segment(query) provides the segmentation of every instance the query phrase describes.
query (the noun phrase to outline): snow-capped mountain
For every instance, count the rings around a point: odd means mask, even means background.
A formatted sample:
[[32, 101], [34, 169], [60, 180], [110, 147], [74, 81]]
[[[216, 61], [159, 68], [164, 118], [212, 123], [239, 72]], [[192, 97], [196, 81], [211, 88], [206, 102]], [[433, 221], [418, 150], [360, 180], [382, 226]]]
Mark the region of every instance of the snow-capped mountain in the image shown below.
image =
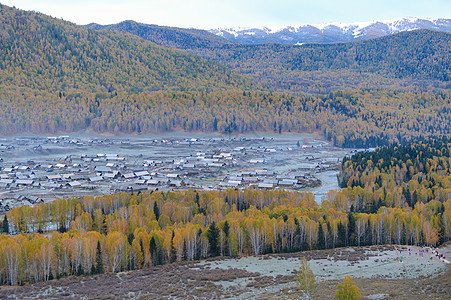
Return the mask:
[[245, 28], [215, 29], [209, 30], [210, 32], [234, 42], [255, 44], [266, 43], [299, 44], [308, 43], [327, 43], [348, 42], [356, 40], [363, 40], [387, 35], [409, 30], [424, 29], [451, 32], [451, 19], [429, 19], [407, 18], [393, 20], [369, 22], [351, 23], [333, 23], [308, 25], [290, 26], [282, 28]]

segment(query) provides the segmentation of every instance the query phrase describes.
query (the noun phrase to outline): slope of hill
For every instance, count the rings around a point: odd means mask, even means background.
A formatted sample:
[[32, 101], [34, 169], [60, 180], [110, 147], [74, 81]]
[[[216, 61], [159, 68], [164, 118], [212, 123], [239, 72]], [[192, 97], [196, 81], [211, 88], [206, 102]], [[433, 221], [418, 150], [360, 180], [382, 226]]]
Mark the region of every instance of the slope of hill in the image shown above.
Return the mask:
[[447, 33], [424, 30], [401, 33], [371, 40], [340, 44], [310, 44], [299, 46], [293, 46], [276, 44], [256, 45], [227, 45], [217, 50], [215, 54], [218, 61], [241, 73], [250, 75], [276, 88], [296, 92], [300, 91], [318, 93], [327, 93], [335, 89], [378, 88], [386, 86], [401, 85], [419, 84], [424, 85], [433, 82], [437, 85], [448, 88], [451, 71], [451, 33]]
[[96, 92], [111, 92], [116, 90], [133, 91], [175, 90], [221, 89], [238, 87], [243, 88], [245, 81], [243, 77], [214, 62], [176, 50], [161, 47], [130, 34], [107, 31], [102, 32], [88, 29], [38, 13], [23, 11], [0, 5], [0, 78], [2, 86], [27, 87], [40, 90], [65, 92], [69, 90]]
[[[233, 132], [244, 133], [251, 131], [292, 132], [320, 132], [339, 146], [360, 147], [407, 141], [415, 137], [450, 134], [449, 122], [451, 113], [449, 91], [438, 93], [427, 90], [406, 90], [397, 93], [374, 89], [376, 80], [398, 80], [404, 85], [426, 79], [444, 80], [449, 72], [449, 34], [426, 31], [405, 33], [399, 42], [396, 36], [346, 45], [306, 45], [301, 47], [285, 45], [237, 45], [203, 33], [191, 34], [185, 51], [162, 47], [131, 34], [106, 29], [92, 30], [43, 15], [0, 6], [0, 134], [70, 132], [87, 129], [100, 133], [151, 133], [178, 130], [229, 133]], [[400, 50], [384, 64], [378, 65], [378, 55], [397, 46]], [[271, 88], [266, 91], [235, 71], [250, 75]], [[171, 41], [175, 45], [182, 45], [187, 36], [176, 30]], [[413, 50], [417, 46], [419, 39], [424, 58]], [[166, 29], [160, 32], [160, 44], [170, 30]], [[342, 87], [353, 90], [346, 92], [329, 92]], [[396, 66], [405, 66], [406, 71], [394, 72]], [[206, 60], [188, 51], [212, 58]], [[150, 34], [146, 36], [157, 39], [158, 34]], [[355, 53], [362, 59], [356, 64]], [[446, 87], [449, 81], [439, 83]]]
[[451, 79], [451, 33], [423, 30], [406, 32], [371, 40], [344, 44], [328, 45], [307, 45], [299, 47], [299, 51], [293, 51], [293, 57], [287, 60], [288, 64], [293, 68], [306, 71], [348, 69], [352, 69], [356, 71], [368, 71], [372, 73], [382, 72], [400, 78], [435, 79], [442, 81], [447, 81]]
[[207, 48], [211, 49], [222, 46], [231, 42], [208, 31], [196, 29], [190, 29], [144, 24], [129, 20], [110, 25], [101, 25], [93, 23], [84, 26], [84, 27], [97, 30], [102, 29], [109, 29], [123, 32], [127, 32], [141, 37], [162, 46], [186, 50], [191, 49], [198, 49]]
[[412, 18], [403, 18], [395, 20], [353, 23], [340, 23], [318, 24], [294, 26], [289, 26], [281, 28], [231, 28], [227, 29], [221, 28], [209, 30], [211, 32], [228, 40], [239, 43], [252, 44], [276, 43], [283, 44], [289, 44], [293, 45], [307, 43], [328, 43], [349, 42], [357, 40], [365, 40], [406, 31], [410, 31], [420, 29], [424, 29], [447, 32], [451, 32], [451, 19], [438, 19], [432, 20]]
[[[435, 86], [450, 80], [451, 33], [423, 30], [404, 32], [380, 38], [343, 44], [309, 44], [298, 46], [276, 44], [254, 45], [228, 43], [222, 39], [214, 39], [206, 32], [189, 29], [168, 28], [129, 22], [114, 25], [106, 27], [113, 30], [125, 30], [153, 42], [170, 46], [216, 61], [234, 70], [251, 76], [275, 88], [293, 92], [319, 92], [326, 93], [338, 88], [378, 88], [385, 86], [398, 88], [402, 85], [430, 83], [436, 81]], [[183, 32], [183, 36], [174, 37], [174, 32]]]

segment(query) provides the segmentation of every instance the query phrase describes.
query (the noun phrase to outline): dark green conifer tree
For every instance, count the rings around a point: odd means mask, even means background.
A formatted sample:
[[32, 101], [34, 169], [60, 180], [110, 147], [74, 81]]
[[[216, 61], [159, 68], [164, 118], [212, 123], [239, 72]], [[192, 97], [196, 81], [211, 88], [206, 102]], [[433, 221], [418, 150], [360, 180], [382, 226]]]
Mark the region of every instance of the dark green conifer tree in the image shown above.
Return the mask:
[[176, 260], [176, 250], [174, 244], [174, 239], [175, 235], [174, 231], [172, 231], [171, 244], [170, 257], [170, 261], [173, 262]]
[[99, 240], [97, 244], [96, 257], [96, 272], [97, 274], [101, 274], [105, 272], [104, 271], [102, 255], [100, 242]]
[[229, 233], [230, 229], [228, 221], [226, 220], [224, 223], [223, 227], [222, 231], [223, 230], [225, 236], [224, 247], [224, 253], [225, 255], [229, 255]]
[[3, 220], [3, 224], [2, 229], [4, 233], [9, 234], [9, 222], [6, 214]]
[[154, 203], [153, 210], [157, 221], [158, 220], [159, 220], [160, 215], [160, 211], [156, 200]]
[[157, 265], [157, 247], [156, 242], [154, 237], [153, 235], [150, 241], [149, 247], [149, 251], [151, 256], [152, 265]]
[[214, 257], [214, 256], [218, 256], [220, 255], [219, 250], [220, 250], [218, 246], [219, 230], [216, 226], [215, 222], [213, 222], [209, 227], [209, 228], [207, 231], [207, 237], [209, 242], [210, 248], [210, 255]]
[[351, 213], [348, 214], [348, 245], [353, 246], [355, 245], [355, 214], [351, 212]]
[[129, 245], [132, 245], [132, 243], [134, 239], [135, 238], [133, 233], [131, 233], [133, 232], [129, 233], [128, 237], [127, 237]]
[[317, 246], [318, 244], [318, 249], [323, 250], [321, 249], [325, 249], [324, 231], [323, 230], [322, 225], [320, 222], [318, 225], [318, 239]]

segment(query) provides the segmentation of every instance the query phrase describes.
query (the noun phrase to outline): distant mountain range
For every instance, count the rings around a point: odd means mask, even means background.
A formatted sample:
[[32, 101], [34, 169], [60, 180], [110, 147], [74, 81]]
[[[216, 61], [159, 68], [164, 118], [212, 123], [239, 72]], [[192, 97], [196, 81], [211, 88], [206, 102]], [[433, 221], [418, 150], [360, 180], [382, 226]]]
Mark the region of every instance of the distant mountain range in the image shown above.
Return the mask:
[[[249, 75], [258, 80], [274, 86], [286, 88], [288, 83], [289, 87], [302, 78], [310, 78], [314, 72], [326, 73], [337, 72], [333, 77], [341, 80], [332, 80], [334, 89], [343, 85], [336, 86], [344, 77], [344, 70], [353, 72], [352, 79], [346, 84], [354, 87], [362, 81], [361, 76], [368, 78], [367, 72], [387, 78], [418, 79], [448, 81], [450, 77], [450, 33], [442, 31], [426, 29], [416, 29], [412, 19], [402, 19], [406, 22], [386, 22], [384, 26], [390, 26], [391, 32], [407, 30], [371, 39], [358, 40], [363, 38], [361, 32], [369, 32], [370, 25], [341, 25], [342, 30], [353, 30], [355, 41], [344, 43], [306, 43], [302, 46], [269, 42], [261, 44], [243, 43], [228, 40], [211, 32], [203, 30], [161, 26], [144, 24], [133, 21], [124, 21], [117, 24], [107, 25], [89, 24], [84, 27], [101, 31], [117, 31], [130, 33], [162, 46], [179, 49], [219, 63], [239, 73]], [[313, 82], [324, 82], [326, 80], [317, 78]], [[435, 24], [446, 24], [444, 20], [435, 22]], [[301, 75], [302, 72], [308, 72], [309, 76]], [[324, 24], [324, 29], [330, 27]], [[360, 78], [356, 83], [356, 76]]]
[[365, 40], [406, 31], [410, 31], [418, 29], [426, 29], [447, 32], [451, 32], [451, 19], [437, 19], [433, 20], [412, 18], [402, 18], [397, 20], [351, 23], [334, 23], [311, 25], [290, 26], [282, 28], [234, 28], [226, 29], [222, 28], [209, 30], [209, 32], [233, 42], [251, 44], [277, 43], [282, 44], [286, 44], [323, 43], [351, 42], [357, 40]]

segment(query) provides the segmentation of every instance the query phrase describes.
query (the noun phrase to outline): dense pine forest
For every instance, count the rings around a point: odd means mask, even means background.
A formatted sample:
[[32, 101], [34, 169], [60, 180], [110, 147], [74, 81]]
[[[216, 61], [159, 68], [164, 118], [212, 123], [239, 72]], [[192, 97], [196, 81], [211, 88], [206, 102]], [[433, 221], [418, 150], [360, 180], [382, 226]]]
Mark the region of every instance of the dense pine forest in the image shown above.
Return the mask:
[[394, 145], [377, 149], [375, 152], [359, 153], [343, 160], [339, 181], [343, 189], [341, 193], [355, 193], [355, 197], [352, 203], [355, 211], [362, 212], [369, 212], [374, 211], [382, 205], [391, 207], [407, 205], [414, 208], [417, 203], [427, 203], [433, 201], [439, 206], [450, 197], [451, 177], [451, 162], [450, 157], [451, 139], [443, 139], [423, 140], [405, 145]]
[[64, 199], [31, 207], [22, 206], [10, 211], [3, 220], [2, 230], [19, 235], [0, 235], [0, 279], [2, 283], [13, 285], [52, 279], [68, 275], [77, 275], [138, 269], [146, 266], [218, 256], [237, 256], [331, 248], [354, 245], [406, 244], [411, 245], [437, 245], [451, 239], [451, 162], [450, 157], [451, 143], [450, 139], [434, 139], [397, 146], [382, 147], [373, 152], [358, 154], [344, 161], [340, 175], [344, 190], [330, 191], [319, 205], [311, 193], [285, 191], [237, 190], [215, 191], [151, 192], [132, 194], [125, 193], [95, 197]]

